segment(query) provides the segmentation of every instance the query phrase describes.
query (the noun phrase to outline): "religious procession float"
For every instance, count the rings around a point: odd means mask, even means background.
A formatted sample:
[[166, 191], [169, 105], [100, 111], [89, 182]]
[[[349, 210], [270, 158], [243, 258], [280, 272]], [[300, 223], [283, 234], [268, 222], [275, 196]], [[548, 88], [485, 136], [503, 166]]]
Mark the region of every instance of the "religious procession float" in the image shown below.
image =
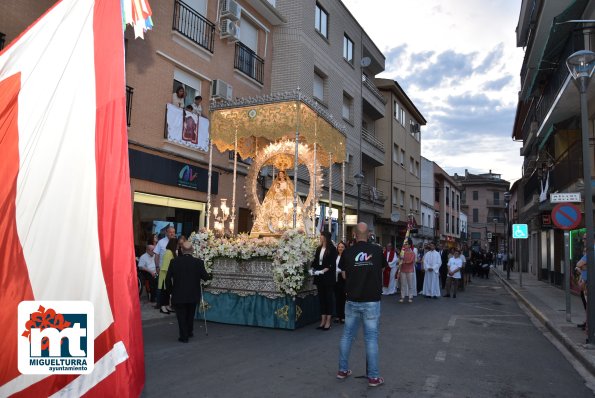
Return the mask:
[[[327, 169], [327, 187], [333, 179], [331, 164], [342, 164], [342, 202], [345, 215], [345, 135], [343, 127], [314, 101], [304, 96], [298, 91], [279, 95], [212, 103], [210, 111], [209, 182], [207, 196], [206, 229], [191, 236], [196, 256], [204, 259], [207, 270], [214, 276], [205, 288], [203, 301], [197, 313], [197, 317], [224, 323], [288, 329], [294, 329], [313, 322], [319, 317], [318, 302], [315, 288], [307, 271], [317, 245], [319, 231], [315, 228], [316, 210], [323, 184], [322, 168]], [[219, 206], [212, 206], [211, 194], [212, 154], [215, 146], [221, 152], [231, 150], [234, 156], [232, 202], [230, 209], [223, 198]], [[236, 191], [246, 196], [253, 218], [253, 226], [250, 233], [233, 236], [236, 204]], [[263, 167], [272, 170], [273, 181], [262, 202], [258, 195], [258, 179]], [[243, 188], [236, 186], [238, 157], [252, 159]], [[307, 197], [303, 198], [298, 195], [298, 180], [308, 190]], [[341, 237], [345, 238], [344, 219]], [[328, 200], [332, 204], [332, 188]], [[215, 219], [211, 227], [211, 213]]]

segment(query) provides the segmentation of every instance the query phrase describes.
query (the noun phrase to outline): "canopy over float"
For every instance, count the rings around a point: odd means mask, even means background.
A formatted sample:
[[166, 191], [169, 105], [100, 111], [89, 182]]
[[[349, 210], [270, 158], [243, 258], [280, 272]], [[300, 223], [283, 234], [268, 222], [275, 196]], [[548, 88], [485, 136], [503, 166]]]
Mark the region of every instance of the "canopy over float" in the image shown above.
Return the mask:
[[[210, 109], [209, 183], [207, 202], [207, 228], [209, 228], [211, 201], [210, 176], [212, 165], [212, 152], [213, 144], [222, 152], [229, 150], [234, 151], [234, 162], [232, 211], [229, 229], [233, 231], [233, 224], [235, 217], [235, 204], [237, 156], [253, 159], [246, 180], [246, 195], [255, 220], [251, 235], [277, 235], [290, 228], [297, 228], [309, 234], [314, 232], [315, 212], [322, 186], [321, 166], [329, 169], [329, 187], [332, 181], [332, 163], [343, 163], [343, 215], [344, 211], [344, 163], [346, 155], [346, 140], [344, 127], [316, 102], [297, 91], [268, 96], [244, 98], [232, 101], [212, 102]], [[279, 172], [261, 204], [257, 194], [257, 181], [261, 168], [272, 165]], [[309, 174], [309, 193], [303, 204], [298, 195], [297, 184], [298, 168], [300, 164], [307, 167]], [[286, 170], [293, 169], [293, 182], [287, 177]], [[329, 203], [332, 203], [332, 190], [329, 190]]]

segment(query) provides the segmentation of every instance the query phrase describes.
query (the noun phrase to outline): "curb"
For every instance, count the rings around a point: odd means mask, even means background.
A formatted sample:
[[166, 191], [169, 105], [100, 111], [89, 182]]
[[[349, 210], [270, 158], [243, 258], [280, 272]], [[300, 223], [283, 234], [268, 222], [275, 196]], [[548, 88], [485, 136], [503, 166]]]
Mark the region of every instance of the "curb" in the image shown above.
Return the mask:
[[563, 333], [538, 309], [501, 275], [499, 270], [492, 268], [499, 279], [513, 294], [516, 298], [522, 302], [546, 328], [549, 331], [563, 344], [565, 348], [569, 350], [572, 354], [589, 372], [593, 376], [595, 376], [595, 365], [578, 346]]

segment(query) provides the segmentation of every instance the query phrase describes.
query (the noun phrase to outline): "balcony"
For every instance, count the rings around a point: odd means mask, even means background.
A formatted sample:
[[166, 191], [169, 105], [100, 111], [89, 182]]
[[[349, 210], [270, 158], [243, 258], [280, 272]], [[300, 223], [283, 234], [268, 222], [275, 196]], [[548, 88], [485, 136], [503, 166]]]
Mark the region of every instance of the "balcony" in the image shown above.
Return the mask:
[[234, 61], [234, 68], [240, 71], [261, 84], [263, 84], [264, 70], [264, 60], [258, 56], [255, 52], [240, 42], [236, 42]]
[[433, 238], [434, 236], [434, 229], [429, 227], [423, 226], [419, 227], [418, 228], [417, 236], [420, 237]]
[[384, 204], [386, 200], [386, 197], [383, 191], [379, 190], [375, 187], [364, 183], [361, 187], [361, 209], [365, 212], [369, 212], [377, 215], [381, 215], [384, 210]]
[[176, 31], [196, 44], [212, 53], [214, 52], [215, 25], [191, 7], [182, 1], [176, 0], [174, 4], [173, 24], [172, 29]]
[[505, 208], [505, 204], [503, 200], [497, 199], [486, 199], [486, 203], [487, 207], [501, 208]]
[[133, 88], [129, 86], [126, 86], [126, 114], [127, 126], [130, 127], [131, 123], [131, 112], [133, 93]]
[[383, 143], [379, 140], [371, 133], [367, 129], [362, 128], [361, 132], [362, 154], [366, 156], [367, 160], [375, 167], [382, 166], [385, 162], [385, 151]]
[[362, 90], [362, 95], [363, 103], [362, 105], [364, 113], [365, 113], [374, 120], [381, 119], [384, 115], [385, 111], [385, 107], [386, 101], [380, 92], [376, 87], [374, 83], [374, 79], [362, 74], [362, 85], [367, 88]]
[[570, 105], [565, 102], [569, 101], [562, 95], [569, 79], [569, 73], [565, 61], [569, 55], [579, 50], [585, 49], [584, 41], [594, 42], [595, 34], [590, 32], [578, 31], [568, 36], [566, 42], [557, 59], [557, 62], [552, 61], [553, 66], [546, 69], [553, 71], [546, 75], [544, 74], [540, 76], [541, 81], [547, 81], [547, 85], [544, 86], [538, 98], [533, 99], [521, 126], [522, 137], [526, 141], [530, 136], [531, 129], [535, 130], [534, 133], [540, 132], [540, 135], [547, 131], [543, 126], [547, 118], [552, 119], [552, 106], [563, 107], [564, 115], [560, 115], [554, 120], [549, 120], [553, 123], [558, 122], [576, 113], [576, 104], [574, 91], [572, 90], [572, 100]]

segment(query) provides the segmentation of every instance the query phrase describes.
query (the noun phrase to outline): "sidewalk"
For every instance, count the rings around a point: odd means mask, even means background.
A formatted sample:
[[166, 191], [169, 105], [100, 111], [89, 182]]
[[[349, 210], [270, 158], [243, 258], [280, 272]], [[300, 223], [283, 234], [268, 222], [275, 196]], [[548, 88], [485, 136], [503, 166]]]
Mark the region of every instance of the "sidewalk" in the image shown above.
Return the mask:
[[519, 272], [511, 271], [510, 280], [506, 280], [506, 272], [499, 266], [492, 269], [496, 275], [548, 330], [558, 340], [569, 350], [569, 352], [595, 377], [595, 345], [586, 345], [586, 332], [576, 326], [576, 325], [585, 321], [585, 312], [580, 297], [571, 294], [571, 322], [566, 321], [566, 304], [565, 291], [546, 282], [536, 280], [534, 276], [523, 272], [522, 288], [519, 284]]

